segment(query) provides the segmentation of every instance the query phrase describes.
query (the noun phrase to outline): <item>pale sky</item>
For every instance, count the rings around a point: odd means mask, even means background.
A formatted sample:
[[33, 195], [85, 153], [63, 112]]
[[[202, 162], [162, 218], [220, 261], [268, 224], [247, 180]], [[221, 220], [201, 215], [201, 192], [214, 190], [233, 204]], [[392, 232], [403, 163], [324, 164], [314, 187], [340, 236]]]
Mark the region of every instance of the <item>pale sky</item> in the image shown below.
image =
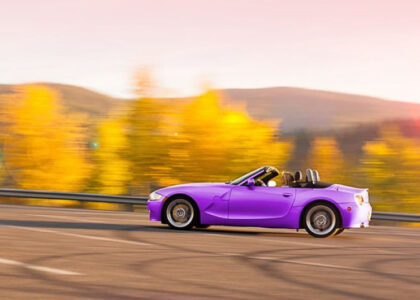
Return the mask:
[[178, 96], [199, 93], [202, 81], [210, 81], [214, 87], [222, 88], [229, 87], [245, 88], [275, 86], [293, 86], [363, 94], [398, 100], [420, 102], [420, 1], [416, 0], [363, 0], [341, 1], [333, 0], [285, 1], [191, 0], [153, 1], [133, 0], [0, 0], [0, 83], [16, 83], [46, 81], [79, 85], [114, 96], [132, 97], [134, 71], [143, 65], [151, 66], [155, 71], [159, 84]]

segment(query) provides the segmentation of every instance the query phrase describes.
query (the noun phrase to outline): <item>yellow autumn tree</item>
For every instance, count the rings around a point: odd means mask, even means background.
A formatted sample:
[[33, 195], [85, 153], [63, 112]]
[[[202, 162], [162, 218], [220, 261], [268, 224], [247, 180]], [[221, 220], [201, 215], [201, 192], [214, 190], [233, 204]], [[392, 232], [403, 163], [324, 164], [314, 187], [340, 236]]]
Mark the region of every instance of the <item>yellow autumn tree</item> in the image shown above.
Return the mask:
[[259, 166], [271, 164], [281, 168], [289, 156], [293, 145], [292, 141], [280, 140], [277, 135], [277, 124], [253, 120], [241, 109], [237, 107], [227, 107], [222, 101], [221, 96], [212, 90], [192, 100], [178, 100], [158, 99], [154, 97], [156, 88], [148, 70], [143, 68], [137, 76], [137, 85], [138, 99], [129, 104], [125, 120], [125, 130], [127, 141], [127, 146], [125, 150], [121, 150], [124, 158], [128, 161], [130, 177], [128, 192], [132, 194], [144, 194], [158, 187], [193, 181], [216, 181], [231, 179]]
[[321, 180], [328, 182], [341, 183], [345, 180], [345, 162], [342, 154], [340, 150], [334, 137], [315, 137], [311, 144], [311, 148], [309, 153], [308, 166], [310, 168], [318, 170]]
[[252, 120], [245, 112], [238, 108], [230, 108], [223, 104], [220, 95], [213, 91], [208, 91], [197, 98], [190, 104], [183, 108], [178, 116], [178, 128], [175, 135], [171, 136], [169, 154], [171, 173], [178, 182], [201, 181], [226, 181], [262, 165], [273, 165], [281, 168], [290, 155], [293, 144], [289, 141], [280, 141], [276, 136], [276, 127], [264, 122]]
[[120, 118], [112, 118], [105, 121], [99, 125], [97, 137], [97, 146], [93, 153], [93, 157], [95, 164], [95, 171], [96, 175], [95, 180], [97, 184], [93, 189], [97, 192], [107, 194], [125, 194], [130, 177], [129, 174], [129, 163], [123, 156], [123, 152], [126, 151], [127, 145], [127, 138], [124, 129], [124, 121]]
[[17, 89], [15, 94], [4, 96], [9, 98], [5, 102], [9, 103], [1, 110], [1, 116], [4, 128], [0, 138], [3, 145], [3, 158], [8, 171], [11, 175], [17, 187], [31, 189], [69, 191], [78, 191], [82, 189], [89, 172], [89, 165], [85, 158], [85, 136], [82, 119], [78, 116], [66, 114], [60, 104], [59, 95], [49, 88], [38, 85], [26, 85]]
[[152, 97], [155, 89], [154, 81], [151, 77], [149, 70], [143, 68], [137, 75], [137, 88], [138, 98], [129, 105], [125, 120], [126, 124], [127, 147], [124, 153], [129, 163], [129, 170], [131, 177], [129, 184], [129, 192], [133, 194], [145, 194], [159, 185], [159, 181], [164, 177], [168, 177], [169, 166], [167, 161], [168, 143], [167, 131], [165, 128], [173, 126], [167, 122], [167, 117], [171, 114], [169, 106], [162, 101]]
[[417, 197], [420, 193], [420, 186], [417, 179], [420, 178], [420, 143], [417, 139], [404, 137], [397, 126], [386, 126], [381, 129], [380, 137], [376, 140], [367, 142], [363, 147], [364, 155], [362, 159], [362, 170], [365, 175], [364, 179], [368, 183], [370, 190], [370, 194], [373, 200], [375, 210], [393, 211], [420, 212], [420, 202]]
[[[90, 192], [115, 195], [127, 193], [127, 187], [130, 179], [129, 168], [129, 162], [125, 159], [124, 154], [127, 148], [127, 139], [125, 129], [125, 123], [123, 118], [119, 117], [112, 117], [101, 122], [97, 129], [92, 155], [92, 160], [94, 166], [87, 190]], [[93, 202], [89, 203], [85, 203], [85, 207], [92, 209], [119, 209], [121, 205], [109, 203], [104, 203]]]
[[5, 172], [3, 159], [1, 149], [0, 150], [0, 187], [3, 183], [3, 181], [5, 176]]

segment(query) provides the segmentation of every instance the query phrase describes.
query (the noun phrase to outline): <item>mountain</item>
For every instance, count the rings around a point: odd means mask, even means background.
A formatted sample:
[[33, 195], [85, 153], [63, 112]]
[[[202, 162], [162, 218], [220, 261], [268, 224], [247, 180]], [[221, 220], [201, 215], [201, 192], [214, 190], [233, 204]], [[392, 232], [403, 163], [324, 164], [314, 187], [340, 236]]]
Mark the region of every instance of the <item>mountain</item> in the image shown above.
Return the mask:
[[420, 104], [387, 100], [366, 96], [308, 89], [284, 87], [275, 87], [273, 88], [249, 89], [226, 89], [221, 91], [227, 96], [228, 102], [235, 103], [244, 102], [250, 115], [258, 119], [268, 118], [269, 119], [282, 119], [281, 128], [283, 132], [289, 132], [303, 129], [310, 130], [333, 130], [365, 123], [377, 123], [385, 120], [412, 119], [420, 118]]
[[[386, 100], [378, 98], [351, 94], [299, 88], [283, 87], [275, 87], [271, 88], [247, 89], [229, 89], [219, 90], [224, 96], [224, 101], [228, 104], [245, 106], [251, 116], [258, 119], [281, 119], [281, 129], [283, 133], [291, 133], [302, 130], [317, 131], [328, 131], [351, 127], [361, 124], [376, 123], [389, 120], [420, 119], [420, 104]], [[105, 116], [125, 103], [130, 100], [115, 98], [80, 87], [71, 85], [47, 83], [39, 83], [54, 89], [60, 93], [63, 103], [70, 111], [87, 113], [91, 117]], [[14, 85], [0, 85], [0, 95], [13, 92]], [[183, 98], [167, 100], [169, 101], [181, 101], [185, 103], [188, 99]]]
[[[114, 109], [115, 109], [122, 105], [124, 100], [115, 98], [81, 87], [71, 85], [52, 83], [33, 83], [48, 87], [55, 90], [60, 94], [63, 105], [71, 112], [85, 113], [89, 116], [94, 118], [107, 115]], [[22, 85], [2, 85], [0, 85], [0, 95], [9, 93], [13, 93], [15, 88]]]

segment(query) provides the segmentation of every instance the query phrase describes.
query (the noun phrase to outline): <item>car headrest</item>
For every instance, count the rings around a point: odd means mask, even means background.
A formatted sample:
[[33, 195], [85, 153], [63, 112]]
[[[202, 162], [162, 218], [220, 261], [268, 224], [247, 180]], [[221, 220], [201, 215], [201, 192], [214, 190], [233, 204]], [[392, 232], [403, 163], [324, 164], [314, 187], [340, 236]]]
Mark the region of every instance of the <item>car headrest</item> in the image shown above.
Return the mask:
[[306, 169], [306, 176], [307, 182], [312, 183], [316, 183], [314, 182], [313, 173], [311, 169], [310, 169]]
[[320, 180], [320, 178], [318, 170], [313, 170], [313, 175], [315, 176], [313, 176], [316, 182], [319, 182]]
[[303, 178], [302, 172], [300, 171], [296, 171], [295, 175], [294, 178], [295, 176], [295, 181], [301, 181]]

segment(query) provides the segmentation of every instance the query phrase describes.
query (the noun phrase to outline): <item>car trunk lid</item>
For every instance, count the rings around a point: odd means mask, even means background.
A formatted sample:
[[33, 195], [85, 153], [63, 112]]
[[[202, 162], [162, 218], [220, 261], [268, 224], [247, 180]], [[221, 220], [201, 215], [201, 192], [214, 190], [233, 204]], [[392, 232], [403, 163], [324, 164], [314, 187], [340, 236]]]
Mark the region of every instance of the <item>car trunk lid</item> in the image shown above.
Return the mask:
[[334, 187], [339, 191], [346, 192], [356, 194], [360, 194], [362, 195], [365, 202], [369, 202], [368, 189], [366, 188], [364, 189], [356, 188], [344, 185], [338, 184]]

